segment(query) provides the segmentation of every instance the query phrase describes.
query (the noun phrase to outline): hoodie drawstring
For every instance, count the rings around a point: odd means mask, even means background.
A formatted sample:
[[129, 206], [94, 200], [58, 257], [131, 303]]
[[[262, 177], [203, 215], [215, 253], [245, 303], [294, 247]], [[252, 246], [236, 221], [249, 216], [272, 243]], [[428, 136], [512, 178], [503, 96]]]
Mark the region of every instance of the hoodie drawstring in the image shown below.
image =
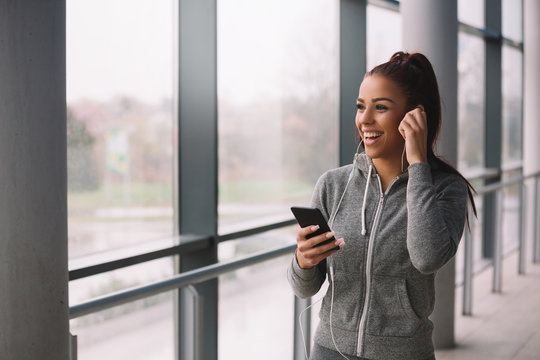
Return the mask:
[[364, 194], [362, 208], [362, 235], [366, 235], [365, 216], [366, 203], [370, 181], [371, 178], [373, 165], [370, 164], [369, 170], [368, 172], [367, 181]]

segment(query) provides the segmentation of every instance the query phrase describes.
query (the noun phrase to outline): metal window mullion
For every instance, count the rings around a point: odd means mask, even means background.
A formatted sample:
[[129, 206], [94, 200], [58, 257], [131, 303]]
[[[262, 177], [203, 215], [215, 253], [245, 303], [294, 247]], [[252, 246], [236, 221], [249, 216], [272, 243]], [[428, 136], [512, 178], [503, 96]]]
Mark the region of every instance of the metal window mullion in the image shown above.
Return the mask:
[[[500, 37], [495, 38], [486, 38], [485, 43], [485, 104], [484, 137], [485, 141], [484, 154], [485, 167], [501, 169], [502, 137], [502, 65], [502, 42]], [[483, 209], [483, 256], [490, 259], [493, 255], [494, 249], [494, 238], [496, 234], [495, 228], [496, 224], [495, 194], [486, 194]], [[497, 33], [501, 33], [501, 0], [490, 2], [490, 6], [486, 6], [485, 21], [486, 27]], [[499, 182], [502, 178], [496, 177], [485, 183], [495, 182]]]
[[519, 212], [519, 227], [518, 231], [519, 245], [519, 255], [518, 270], [518, 274], [525, 274], [526, 252], [526, 239], [527, 217], [527, 188], [524, 180], [519, 186], [519, 205], [520, 203]]
[[[217, 0], [180, 0], [178, 7], [179, 20], [178, 53], [178, 225], [179, 234], [200, 234], [215, 237], [217, 233], [217, 71]], [[201, 334], [205, 342], [201, 359], [210, 360], [217, 360], [217, 327], [218, 279], [213, 279], [194, 286], [198, 294], [204, 298], [201, 313], [203, 314]], [[182, 295], [183, 289], [178, 297], [177, 337], [176, 352], [179, 359], [187, 359], [183, 348], [193, 343], [192, 338], [193, 324], [189, 315], [194, 309], [188, 301], [182, 301], [190, 294]], [[181, 256], [176, 270], [181, 273], [217, 262], [217, 245], [215, 240], [209, 247], [185, 256]]]
[[367, 62], [366, 57], [366, 39], [367, 35], [366, 22], [366, 12], [367, 0], [340, 0], [339, 42], [340, 50], [339, 59], [340, 63], [340, 67], [339, 81], [340, 85], [339, 108], [339, 119], [340, 123], [339, 138], [340, 147], [339, 150], [339, 164], [344, 165], [352, 163], [353, 157], [357, 147], [358, 139], [355, 123], [355, 116], [356, 112], [355, 101], [358, 96], [358, 90], [361, 82], [366, 71]]
[[504, 196], [504, 189], [499, 189], [495, 194], [495, 211], [496, 215], [494, 239], [493, 260], [493, 268], [492, 291], [495, 293], [502, 293], [502, 271], [503, 255], [502, 222], [503, 218]]
[[539, 228], [540, 213], [539, 209], [540, 205], [540, 198], [539, 179], [539, 175], [535, 176], [533, 184], [534, 188], [534, 194], [532, 198], [533, 202], [533, 233], [532, 240], [533, 238], [533, 243], [532, 260], [534, 264], [540, 262], [540, 240], [538, 228]]
[[469, 229], [465, 229], [464, 240], [464, 260], [463, 283], [463, 291], [462, 314], [468, 316], [472, 315], [472, 282], [474, 274], [474, 270], [473, 268], [474, 264], [473, 249], [475, 225], [474, 220], [474, 216], [471, 215], [470, 209], [467, 215], [468, 219]]

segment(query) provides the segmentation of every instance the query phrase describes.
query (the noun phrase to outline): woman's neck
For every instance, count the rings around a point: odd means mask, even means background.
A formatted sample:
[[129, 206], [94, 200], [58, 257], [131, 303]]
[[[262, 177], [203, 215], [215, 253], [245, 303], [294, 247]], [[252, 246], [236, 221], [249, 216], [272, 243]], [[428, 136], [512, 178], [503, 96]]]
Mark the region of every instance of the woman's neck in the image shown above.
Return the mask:
[[[384, 193], [393, 180], [402, 173], [401, 167], [402, 169], [401, 159], [373, 159], [372, 162], [378, 173], [381, 180], [382, 189], [383, 193]], [[407, 163], [403, 164], [403, 169], [405, 170], [407, 166]]]

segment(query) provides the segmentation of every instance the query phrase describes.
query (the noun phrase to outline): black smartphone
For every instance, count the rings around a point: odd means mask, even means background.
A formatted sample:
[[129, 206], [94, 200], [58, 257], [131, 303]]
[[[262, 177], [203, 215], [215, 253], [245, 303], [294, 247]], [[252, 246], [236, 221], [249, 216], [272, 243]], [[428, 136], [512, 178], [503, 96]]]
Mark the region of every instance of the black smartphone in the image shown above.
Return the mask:
[[[291, 210], [297, 221], [302, 228], [307, 226], [314, 225], [319, 225], [319, 229], [313, 233], [306, 236], [306, 238], [309, 238], [331, 231], [328, 225], [326, 220], [321, 212], [318, 208], [304, 207], [292, 206]], [[336, 239], [333, 237], [316, 245], [316, 246], [320, 246], [334, 241]], [[339, 246], [337, 246], [333, 249], [340, 250]]]

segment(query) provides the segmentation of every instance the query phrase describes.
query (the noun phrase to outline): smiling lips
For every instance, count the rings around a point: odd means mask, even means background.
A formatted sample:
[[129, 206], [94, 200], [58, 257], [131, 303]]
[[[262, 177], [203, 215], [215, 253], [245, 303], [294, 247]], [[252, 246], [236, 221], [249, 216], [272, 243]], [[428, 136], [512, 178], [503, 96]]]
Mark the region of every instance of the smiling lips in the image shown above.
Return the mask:
[[383, 132], [369, 131], [365, 131], [364, 134], [364, 143], [369, 146], [369, 145], [373, 145], [377, 140], [379, 137], [383, 135]]
[[375, 132], [371, 131], [369, 132], [364, 132], [364, 138], [377, 138], [383, 134], [382, 132]]

